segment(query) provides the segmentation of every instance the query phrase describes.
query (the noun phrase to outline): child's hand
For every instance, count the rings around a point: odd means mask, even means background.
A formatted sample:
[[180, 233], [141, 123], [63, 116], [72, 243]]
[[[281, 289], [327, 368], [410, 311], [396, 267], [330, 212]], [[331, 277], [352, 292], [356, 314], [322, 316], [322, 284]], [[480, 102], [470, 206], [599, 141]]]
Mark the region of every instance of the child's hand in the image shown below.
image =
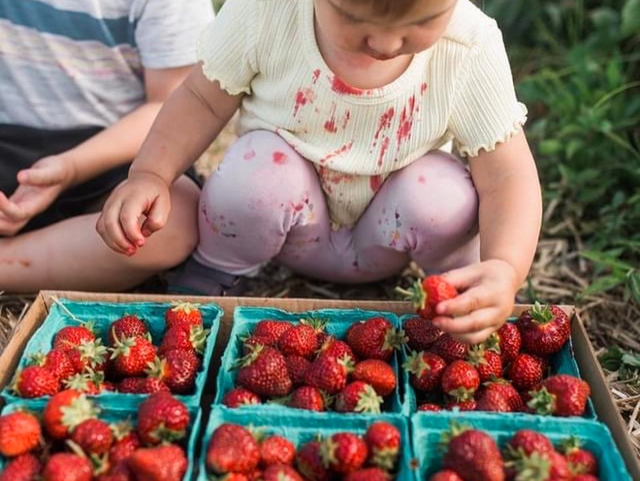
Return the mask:
[[476, 264], [448, 272], [442, 275], [462, 293], [456, 298], [441, 302], [437, 306], [438, 317], [434, 318], [434, 324], [460, 341], [470, 344], [475, 344], [483, 341], [503, 324], [512, 312], [516, 292], [518, 287], [516, 270], [507, 262], [500, 260], [489, 260]]
[[170, 192], [169, 185], [159, 176], [152, 173], [137, 172], [130, 174], [129, 180], [117, 187], [106, 202], [101, 215], [96, 223], [96, 229], [108, 246], [113, 250], [130, 256], [134, 254], [138, 248], [144, 245], [147, 237], [164, 227], [167, 221], [170, 210]]

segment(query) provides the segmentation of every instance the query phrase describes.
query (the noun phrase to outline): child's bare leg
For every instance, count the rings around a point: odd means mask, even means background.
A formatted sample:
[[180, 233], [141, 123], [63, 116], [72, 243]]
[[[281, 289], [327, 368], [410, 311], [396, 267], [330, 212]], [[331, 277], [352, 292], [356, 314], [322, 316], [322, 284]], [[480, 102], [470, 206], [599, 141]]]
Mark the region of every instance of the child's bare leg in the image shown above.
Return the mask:
[[133, 287], [153, 275], [178, 264], [189, 256], [197, 243], [197, 206], [199, 190], [191, 180], [181, 177], [172, 188], [172, 209], [166, 227], [148, 239], [147, 244], [130, 258], [111, 251], [94, 229], [99, 213], [75, 217], [42, 229], [11, 238], [0, 238], [0, 290], [11, 292], [34, 292], [41, 289], [93, 290], [116, 291]]

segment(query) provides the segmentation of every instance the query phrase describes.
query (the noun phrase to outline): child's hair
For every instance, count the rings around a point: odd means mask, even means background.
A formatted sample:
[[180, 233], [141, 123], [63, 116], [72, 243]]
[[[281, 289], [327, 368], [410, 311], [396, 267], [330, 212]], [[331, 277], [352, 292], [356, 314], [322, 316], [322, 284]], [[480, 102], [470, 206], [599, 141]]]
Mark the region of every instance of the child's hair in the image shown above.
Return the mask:
[[401, 17], [408, 13], [419, 0], [345, 0], [350, 3], [369, 6], [374, 15], [384, 18], [396, 19]]

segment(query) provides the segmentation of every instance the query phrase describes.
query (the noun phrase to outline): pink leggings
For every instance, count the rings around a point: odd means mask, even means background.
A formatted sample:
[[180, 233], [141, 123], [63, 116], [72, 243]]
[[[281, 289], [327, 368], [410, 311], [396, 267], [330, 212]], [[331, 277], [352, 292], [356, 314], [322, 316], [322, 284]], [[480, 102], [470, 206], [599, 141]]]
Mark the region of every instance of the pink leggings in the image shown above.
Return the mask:
[[[303, 275], [334, 282], [354, 283], [375, 281], [400, 273], [412, 259], [428, 273], [440, 272], [479, 261], [478, 200], [469, 172], [457, 158], [441, 152], [432, 152], [391, 175], [381, 187], [354, 228], [331, 229], [326, 201], [315, 170], [311, 163], [299, 155], [278, 135], [265, 131], [256, 131], [244, 135], [230, 148], [218, 169], [208, 180], [201, 195], [199, 219], [200, 241], [195, 256], [200, 263], [229, 274], [250, 275], [267, 261], [274, 260]], [[274, 152], [283, 152], [287, 157], [287, 163], [274, 162]]]

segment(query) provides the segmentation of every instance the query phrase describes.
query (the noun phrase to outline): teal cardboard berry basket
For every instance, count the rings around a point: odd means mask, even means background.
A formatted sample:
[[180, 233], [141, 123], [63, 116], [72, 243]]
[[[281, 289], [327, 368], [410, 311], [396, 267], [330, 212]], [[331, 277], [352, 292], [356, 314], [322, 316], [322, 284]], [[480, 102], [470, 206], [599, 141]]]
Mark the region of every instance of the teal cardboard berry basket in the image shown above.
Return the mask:
[[[200, 408], [196, 407], [189, 407], [190, 420], [186, 438], [178, 443], [184, 448], [188, 461], [188, 466], [183, 481], [187, 481], [192, 480], [197, 461], [196, 454], [196, 448], [200, 435], [202, 419], [202, 412]], [[101, 409], [99, 418], [111, 424], [130, 420], [135, 428], [137, 417], [138, 407], [142, 399], [130, 404], [128, 409], [113, 409], [107, 404], [98, 399], [93, 399], [94, 403]], [[5, 406], [1, 413], [3, 415], [8, 414], [17, 410], [28, 410], [40, 416], [44, 408], [44, 405], [36, 406], [29, 404], [19, 402]], [[7, 459], [0, 456], [0, 474], [7, 463]]]
[[449, 430], [452, 421], [484, 431], [491, 435], [502, 449], [514, 433], [521, 429], [529, 429], [541, 432], [547, 436], [556, 447], [564, 440], [572, 436], [578, 437], [583, 442], [582, 447], [590, 451], [597, 457], [599, 465], [599, 479], [605, 480], [628, 481], [632, 479], [608, 428], [603, 424], [596, 421], [579, 418], [559, 418], [535, 416], [525, 417], [476, 412], [472, 413], [463, 413], [464, 417], [455, 412], [443, 412], [436, 415], [429, 413], [416, 413], [411, 420], [412, 445], [416, 463], [415, 480], [426, 480], [441, 468], [444, 452], [440, 447], [441, 436]]
[[[561, 351], [551, 356], [550, 361], [550, 368], [551, 374], [566, 374], [581, 378], [580, 371], [574, 355], [572, 340], [571, 339], [564, 345]], [[406, 415], [410, 415], [417, 411], [418, 397], [416, 392], [410, 382], [410, 375], [402, 366], [409, 356], [410, 352], [406, 347], [402, 349], [400, 366], [404, 395], [402, 412]], [[586, 409], [583, 417], [587, 419], [595, 419], [597, 418], [592, 401], [589, 399], [587, 403]], [[505, 413], [505, 415], [512, 416], [539, 416], [537, 415], [518, 413]], [[417, 316], [413, 315], [406, 315], [399, 318], [402, 324], [407, 320]], [[513, 317], [508, 320], [508, 322], [515, 322], [517, 318]]]
[[215, 429], [225, 422], [254, 428], [267, 435], [280, 435], [288, 439], [296, 446], [296, 450], [304, 443], [314, 440], [319, 436], [325, 438], [339, 432], [352, 432], [359, 435], [364, 435], [369, 426], [376, 421], [386, 421], [400, 429], [402, 440], [397, 473], [395, 479], [399, 481], [413, 481], [411, 445], [407, 418], [397, 414], [382, 414], [375, 417], [362, 415], [345, 416], [337, 413], [331, 413], [320, 422], [317, 417], [307, 412], [298, 410], [278, 411], [253, 411], [249, 413], [245, 410], [231, 409], [221, 406], [217, 406], [212, 409], [204, 434], [198, 467], [198, 481], [205, 481], [209, 479], [206, 469], [206, 454], [209, 441]]
[[[79, 325], [72, 316], [83, 321], [93, 321], [96, 336], [101, 338], [105, 347], [107, 344], [107, 332], [111, 323], [124, 315], [135, 314], [146, 322], [154, 345], [159, 346], [165, 331], [164, 313], [173, 305], [168, 302], [140, 302], [122, 303], [100, 302], [84, 302], [61, 299], [53, 304], [47, 317], [28, 342], [17, 368], [25, 367], [30, 357], [39, 352], [47, 353], [52, 347], [54, 338], [57, 332], [64, 327]], [[202, 364], [197, 375], [193, 393], [175, 396], [187, 405], [197, 407], [203, 391], [223, 311], [217, 304], [208, 303], [200, 306], [204, 327], [210, 330], [205, 347]], [[140, 402], [147, 395], [112, 392], [104, 392], [94, 397], [106, 405], [112, 405], [114, 409], [127, 408]], [[48, 397], [24, 399], [17, 396], [6, 387], [2, 392], [2, 396], [8, 403], [21, 402], [35, 406], [46, 404]]]
[[[397, 316], [392, 313], [379, 311], [369, 311], [357, 309], [324, 309], [299, 313], [294, 313], [279, 309], [267, 308], [237, 307], [234, 312], [234, 320], [228, 343], [222, 359], [221, 365], [217, 380], [217, 389], [214, 405], [221, 405], [225, 394], [235, 387], [237, 372], [233, 367], [234, 363], [242, 356], [242, 338], [250, 335], [259, 321], [266, 319], [282, 320], [294, 323], [302, 319], [319, 319], [326, 320], [326, 332], [342, 340], [346, 337], [347, 330], [354, 323], [374, 317], [384, 317], [396, 328], [399, 322]], [[398, 353], [393, 354], [391, 364], [396, 374], [397, 386], [393, 393], [388, 396], [381, 408], [382, 412], [391, 412], [400, 413], [402, 409], [400, 391], [401, 379], [399, 375]], [[239, 409], [248, 410], [287, 411], [293, 409], [276, 404], [261, 404], [252, 406], [246, 406]], [[320, 416], [327, 413], [313, 413]]]

